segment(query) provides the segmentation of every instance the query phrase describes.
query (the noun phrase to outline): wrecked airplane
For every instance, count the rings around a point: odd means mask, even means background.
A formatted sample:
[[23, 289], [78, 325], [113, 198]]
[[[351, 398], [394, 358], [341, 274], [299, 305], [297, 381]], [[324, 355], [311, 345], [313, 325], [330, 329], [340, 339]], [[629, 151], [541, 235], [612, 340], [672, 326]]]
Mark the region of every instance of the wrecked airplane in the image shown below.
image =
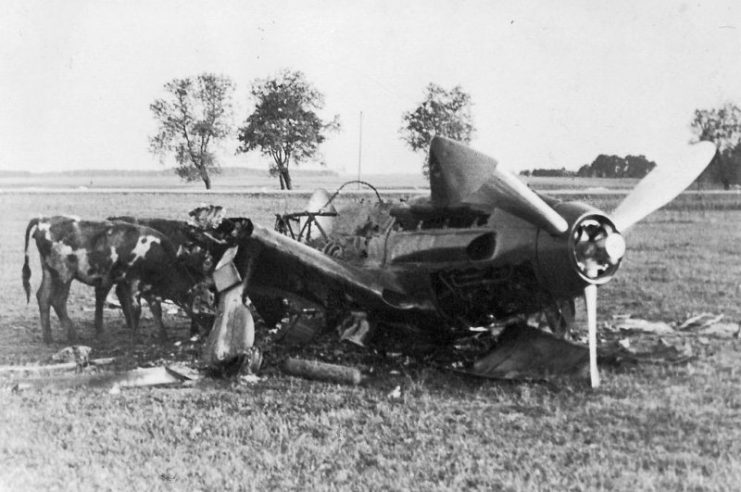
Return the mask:
[[[497, 161], [453, 140], [435, 137], [429, 151], [431, 196], [404, 203], [355, 204], [338, 212], [325, 190], [316, 193], [305, 212], [277, 218], [275, 230], [258, 225], [222, 259], [214, 274], [220, 297], [219, 312], [206, 349], [212, 360], [225, 360], [231, 352], [229, 340], [238, 340], [242, 346], [252, 346], [254, 336], [251, 315], [242, 302], [248, 295], [264, 319], [280, 319], [283, 299], [299, 299], [321, 309], [328, 327], [348, 326], [356, 331], [347, 336], [360, 344], [372, 333], [405, 332], [409, 337], [443, 345], [471, 335], [471, 329], [523, 315], [542, 313], [553, 332], [563, 332], [574, 322], [574, 298], [584, 296], [587, 308], [590, 380], [593, 387], [599, 386], [596, 343], [597, 287], [609, 281], [620, 267], [625, 251], [623, 232], [682, 192], [708, 164], [717, 150], [708, 141], [683, 149], [673, 161], [657, 167], [632, 190], [620, 205], [609, 215], [584, 203], [561, 201], [535, 192], [513, 175], [500, 168]], [[495, 351], [480, 358], [471, 368], [472, 373], [484, 376], [498, 375], [505, 357]]]

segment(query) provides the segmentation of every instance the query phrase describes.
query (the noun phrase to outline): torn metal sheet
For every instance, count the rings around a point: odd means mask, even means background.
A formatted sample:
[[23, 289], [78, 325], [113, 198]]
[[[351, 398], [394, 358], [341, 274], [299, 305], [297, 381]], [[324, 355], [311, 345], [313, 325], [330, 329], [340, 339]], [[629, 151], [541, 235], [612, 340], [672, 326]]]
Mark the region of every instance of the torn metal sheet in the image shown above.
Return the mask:
[[723, 338], [739, 338], [741, 334], [741, 326], [737, 323], [729, 322], [727, 323], [715, 323], [705, 327], [695, 332], [698, 335], [718, 337]]
[[557, 375], [588, 375], [589, 352], [587, 348], [558, 338], [550, 334], [526, 325], [509, 325], [501, 334], [494, 348], [486, 355], [475, 362], [471, 372], [478, 376], [499, 379], [536, 379]]
[[631, 340], [626, 339], [613, 342], [604, 347], [600, 353], [600, 360], [613, 365], [635, 364], [639, 363], [658, 364], [682, 364], [694, 359], [695, 355], [690, 342], [686, 338], [678, 337], [659, 338], [658, 340], [643, 337]]
[[691, 317], [679, 325], [677, 329], [684, 332], [690, 332], [698, 335], [725, 338], [738, 338], [741, 334], [741, 327], [739, 323], [731, 322], [722, 322], [724, 314], [716, 314], [706, 312]]
[[174, 369], [161, 366], [149, 368], [139, 368], [120, 373], [94, 374], [78, 374], [74, 375], [31, 378], [20, 380], [16, 385], [21, 385], [25, 388], [31, 387], [36, 388], [48, 387], [61, 388], [89, 387], [94, 388], [106, 387], [117, 388], [143, 387], [176, 384], [192, 379], [190, 375], [184, 375], [178, 368]]
[[644, 320], [645, 319], [624, 318], [613, 325], [614, 328], [620, 331], [636, 333], [646, 333], [662, 335], [674, 333], [675, 331], [669, 323]]
[[706, 312], [691, 317], [686, 320], [677, 327], [677, 330], [682, 331], [692, 331], [704, 328], [714, 324], [718, 323], [723, 319], [724, 315], [722, 314], [715, 315], [711, 313]]
[[[62, 371], [75, 370], [80, 368], [80, 365], [76, 362], [65, 362], [61, 363], [44, 365], [14, 365], [0, 366], [0, 374], [5, 373], [14, 373], [54, 371]], [[87, 361], [90, 366], [103, 366], [111, 364], [117, 359], [114, 358], [100, 358]]]

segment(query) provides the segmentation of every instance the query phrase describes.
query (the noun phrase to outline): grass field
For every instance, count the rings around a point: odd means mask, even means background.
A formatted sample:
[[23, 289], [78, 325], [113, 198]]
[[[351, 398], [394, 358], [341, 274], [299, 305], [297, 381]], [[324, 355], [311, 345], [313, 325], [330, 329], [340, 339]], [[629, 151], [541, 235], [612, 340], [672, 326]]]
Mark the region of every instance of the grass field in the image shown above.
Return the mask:
[[[355, 359], [371, 377], [362, 387], [350, 387], [298, 380], [269, 367], [259, 383], [212, 381], [193, 387], [133, 389], [110, 395], [106, 389], [35, 389], [11, 393], [12, 379], [0, 379], [0, 490], [260, 490], [271, 489], [430, 490], [453, 489], [508, 490], [737, 490], [741, 480], [741, 341], [684, 336], [698, 357], [687, 365], [645, 365], [623, 370], [603, 370], [603, 387], [592, 392], [584, 381], [558, 380], [547, 384], [481, 381], [448, 373], [423, 364], [402, 365], [398, 359], [378, 360], [370, 356]], [[619, 313], [672, 323], [698, 312], [724, 313], [729, 321], [741, 321], [741, 195], [685, 195], [629, 231], [627, 257], [618, 277], [599, 291], [601, 321]], [[28, 219], [39, 214], [69, 213], [92, 219], [124, 214], [181, 218], [197, 203], [218, 201], [233, 215], [246, 215], [263, 224], [272, 224], [274, 213], [302, 208], [304, 196], [117, 193], [96, 195], [10, 192], [0, 193], [4, 213], [0, 226], [0, 365], [40, 361], [66, 344], [53, 316], [54, 346], [41, 344], [36, 303], [26, 304], [20, 282], [23, 236]], [[158, 345], [150, 321], [142, 329], [153, 337], [135, 345], [129, 344], [122, 315], [114, 310], [106, 313], [106, 327], [114, 336], [103, 343], [92, 339], [92, 289], [76, 284], [70, 297], [70, 313], [97, 356], [115, 355], [130, 366], [174, 359], [193, 360], [197, 348], [187, 342], [187, 319], [169, 316], [171, 343]], [[306, 351], [332, 360], [341, 357], [338, 345]], [[594, 202], [609, 211], [620, 198], [601, 194]], [[41, 273], [33, 252], [33, 289]], [[401, 398], [386, 397], [397, 386], [401, 386]]]

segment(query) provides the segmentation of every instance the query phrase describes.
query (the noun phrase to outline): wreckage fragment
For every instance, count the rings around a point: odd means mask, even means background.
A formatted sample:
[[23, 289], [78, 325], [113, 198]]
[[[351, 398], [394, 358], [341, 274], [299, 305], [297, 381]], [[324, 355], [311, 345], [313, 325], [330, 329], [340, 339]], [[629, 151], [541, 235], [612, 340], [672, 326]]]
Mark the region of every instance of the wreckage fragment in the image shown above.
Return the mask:
[[486, 355], [475, 362], [471, 371], [474, 375], [497, 379], [536, 379], [556, 375], [586, 375], [589, 361], [589, 352], [586, 347], [574, 344], [524, 324], [513, 324], [507, 326], [498, 339], [496, 346]]
[[248, 271], [243, 280], [234, 264], [233, 260], [237, 253], [238, 247], [234, 246], [225, 252], [214, 273], [214, 279], [220, 296], [217, 316], [212, 329], [205, 343], [202, 354], [203, 362], [213, 370], [224, 373], [240, 372], [244, 367], [249, 371], [257, 370], [261, 363], [261, 356], [258, 350], [253, 348], [254, 340], [254, 320], [250, 309], [244, 304], [243, 295], [246, 282], [249, 277]]
[[316, 361], [292, 358], [288, 358], [285, 362], [283, 367], [286, 372], [292, 375], [310, 379], [346, 384], [357, 385], [361, 383], [363, 378], [361, 373], [358, 369], [350, 367]]

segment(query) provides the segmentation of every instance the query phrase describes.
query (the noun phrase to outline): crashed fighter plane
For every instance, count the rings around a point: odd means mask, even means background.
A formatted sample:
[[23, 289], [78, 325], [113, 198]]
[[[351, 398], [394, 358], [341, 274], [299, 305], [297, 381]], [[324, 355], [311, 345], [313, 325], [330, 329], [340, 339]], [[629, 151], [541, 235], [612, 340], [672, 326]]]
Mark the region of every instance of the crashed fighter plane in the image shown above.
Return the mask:
[[[447, 343], [470, 334], [471, 327], [482, 326], [520, 314], [545, 313], [552, 328], [558, 330], [573, 320], [573, 298], [586, 297], [591, 384], [599, 386], [596, 346], [597, 286], [607, 283], [619, 269], [626, 248], [623, 232], [674, 198], [696, 179], [717, 151], [712, 143], [705, 142], [683, 149], [672, 162], [662, 163], [643, 179], [610, 215], [580, 202], [562, 201], [537, 193], [499, 166], [497, 161], [455, 141], [438, 137], [432, 140], [429, 156], [431, 196], [402, 204], [383, 203], [374, 207], [358, 205], [339, 211], [336, 218], [327, 192], [316, 194], [308, 213], [320, 234], [309, 235], [308, 243], [255, 224], [252, 235], [242, 240], [230, 261], [222, 261], [221, 267], [235, 272], [235, 281], [222, 283], [221, 290], [249, 295], [259, 312], [268, 311], [266, 302], [297, 296], [322, 308], [328, 323], [336, 323], [360, 310], [380, 330], [411, 330], [421, 336]], [[211, 337], [225, 339], [230, 307], [224, 303]], [[486, 376], [486, 364], [475, 366]]]

